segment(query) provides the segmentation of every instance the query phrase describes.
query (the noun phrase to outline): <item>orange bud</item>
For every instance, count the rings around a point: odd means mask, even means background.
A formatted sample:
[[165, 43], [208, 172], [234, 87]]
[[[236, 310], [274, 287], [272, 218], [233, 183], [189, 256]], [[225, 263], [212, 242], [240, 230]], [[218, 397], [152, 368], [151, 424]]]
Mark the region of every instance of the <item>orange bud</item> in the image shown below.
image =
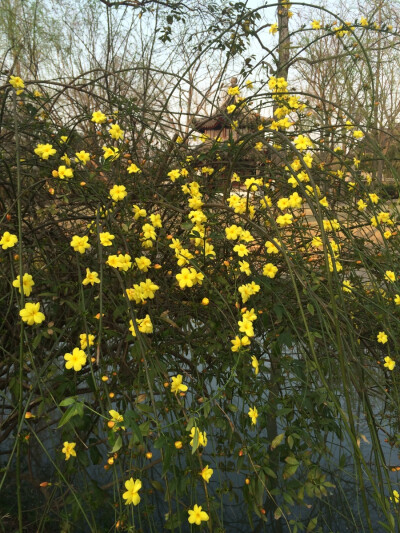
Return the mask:
[[146, 456], [147, 459], [151, 459], [153, 455], [152, 452], [148, 452], [147, 451]]
[[111, 420], [107, 422], [107, 424], [110, 429], [114, 427], [115, 426], [115, 422]]

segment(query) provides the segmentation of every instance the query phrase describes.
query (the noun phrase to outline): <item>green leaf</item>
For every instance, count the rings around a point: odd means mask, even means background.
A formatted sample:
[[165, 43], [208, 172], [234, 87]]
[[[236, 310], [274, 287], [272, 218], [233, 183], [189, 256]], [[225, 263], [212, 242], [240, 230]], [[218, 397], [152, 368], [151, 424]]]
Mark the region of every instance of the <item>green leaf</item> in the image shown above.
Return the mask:
[[76, 397], [68, 397], [61, 401], [59, 405], [61, 407], [67, 407], [75, 403], [76, 401]]
[[111, 451], [111, 453], [114, 453], [118, 451], [122, 446], [122, 440], [121, 436], [118, 436]]
[[162, 435], [158, 438], [157, 438], [153, 445], [155, 449], [161, 449], [167, 444], [167, 440], [165, 436], [163, 435]]
[[194, 417], [190, 417], [192, 418], [189, 418], [188, 425], [187, 423], [186, 430], [188, 432], [190, 432], [193, 426], [194, 428], [196, 419]]
[[79, 402], [75, 402], [77, 403], [72, 404], [64, 413], [60, 420], [58, 425], [57, 428], [59, 428], [66, 424], [66, 423], [70, 421], [70, 419], [77, 415], [82, 416], [83, 414], [83, 409], [84, 405]]
[[271, 468], [267, 467], [263, 467], [263, 469], [266, 475], [275, 479], [277, 479], [277, 475], [276, 474]]
[[150, 429], [150, 421], [147, 421], [139, 425], [139, 427], [140, 431], [143, 436], [143, 437], [148, 436]]
[[283, 433], [281, 434], [280, 434], [274, 438], [271, 444], [271, 450], [273, 450], [278, 446], [279, 446], [284, 438], [285, 434]]
[[162, 485], [159, 481], [153, 480], [151, 480], [151, 484], [156, 490], [160, 492], [164, 492], [164, 489]]
[[192, 445], [192, 453], [193, 455], [199, 446], [199, 431], [196, 426], [195, 429]]
[[307, 308], [311, 315], [314, 316], [315, 310], [314, 311], [314, 306], [310, 303], [308, 303], [307, 306]]
[[132, 430], [133, 434], [135, 438], [135, 442], [138, 442], [142, 444], [144, 442], [142, 433], [136, 421], [136, 417], [135, 413], [131, 410], [129, 410], [125, 412], [124, 417], [124, 422], [125, 426]]
[[292, 456], [289, 456], [285, 458], [285, 462], [286, 462], [290, 465], [299, 465], [299, 462], [296, 458]]

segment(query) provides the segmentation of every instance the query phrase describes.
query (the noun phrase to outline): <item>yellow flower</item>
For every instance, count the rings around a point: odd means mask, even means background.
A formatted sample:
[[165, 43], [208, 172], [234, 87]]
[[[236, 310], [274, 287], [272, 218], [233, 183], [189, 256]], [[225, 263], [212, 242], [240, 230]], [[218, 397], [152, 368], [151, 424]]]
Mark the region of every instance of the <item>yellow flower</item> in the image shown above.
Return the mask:
[[10, 86], [11, 84], [14, 89], [24, 89], [25, 87], [24, 82], [19, 76], [15, 76], [11, 75], [9, 79]]
[[396, 280], [396, 276], [394, 272], [392, 271], [387, 270], [384, 277], [386, 281], [393, 282], [397, 281]]
[[246, 261], [239, 261], [240, 269], [240, 271], [246, 274], [247, 275], [251, 275], [251, 271], [249, 263]]
[[147, 216], [147, 214], [146, 210], [136, 205], [133, 205], [134, 217], [135, 220], [138, 220], [140, 217], [144, 217], [143, 218]]
[[84, 253], [86, 249], [90, 248], [90, 244], [88, 242], [88, 236], [79, 237], [78, 235], [74, 235], [70, 243], [70, 245], [75, 249], [73, 250], [82, 254]]
[[233, 251], [235, 251], [238, 255], [239, 257], [243, 257], [248, 255], [249, 252], [248, 251], [247, 247], [243, 244], [238, 244], [234, 246]]
[[[109, 413], [114, 424], [123, 422], [124, 420], [123, 416], [119, 414], [116, 410], [110, 410]], [[118, 429], [122, 429], [124, 430], [127, 429], [123, 426], [119, 426], [112, 430], [117, 431]], [[113, 428], [115, 427], [114, 425]]]
[[[27, 273], [24, 273], [23, 278], [23, 291], [25, 296], [30, 296], [30, 295], [32, 291], [32, 286], [35, 285], [35, 284], [31, 275]], [[20, 293], [21, 293], [20, 277], [18, 274], [17, 279], [13, 281], [13, 287], [18, 288]]]
[[[64, 154], [60, 159], [65, 162], [67, 166], [71, 166], [71, 162], [70, 159], [66, 153], [64, 153]], [[52, 172], [56, 172], [58, 171], [54, 171]], [[56, 177], [58, 176], [53, 176]]]
[[112, 240], [116, 237], [108, 232], [103, 232], [99, 234], [99, 236], [100, 242], [102, 246], [111, 246], [112, 244]]
[[369, 196], [370, 199], [372, 203], [377, 204], [378, 204], [379, 200], [380, 199], [378, 195], [374, 193], [370, 193]]
[[238, 85], [234, 87], [229, 87], [227, 91], [228, 94], [232, 96], [241, 94], [240, 93]]
[[156, 235], [155, 228], [150, 224], [144, 224], [142, 227], [143, 235], [145, 239], [150, 239], [154, 240], [156, 239]]
[[180, 273], [176, 275], [176, 278], [178, 282], [181, 289], [183, 289], [186, 287], [193, 287], [196, 274], [197, 273], [193, 272], [194, 269], [189, 270], [188, 268], [183, 268]]
[[294, 140], [295, 145], [296, 149], [300, 151], [305, 150], [309, 147], [311, 147], [313, 143], [310, 139], [302, 135], [298, 135]]
[[40, 303], [29, 303], [29, 302], [25, 304], [25, 308], [20, 310], [19, 314], [24, 322], [31, 326], [35, 324], [41, 324], [45, 320], [45, 316], [40, 310]]
[[121, 129], [119, 125], [115, 124], [113, 124], [108, 131], [109, 131], [110, 134], [112, 138], [117, 140], [119, 139], [123, 139], [124, 135], [124, 131]]
[[158, 214], [151, 214], [150, 216], [151, 224], [155, 227], [162, 228], [162, 223], [161, 216]]
[[36, 155], [45, 160], [48, 160], [50, 156], [52, 156], [56, 154], [56, 150], [54, 149], [53, 148], [51, 144], [38, 144], [34, 151]]
[[86, 163], [90, 161], [90, 155], [89, 153], [84, 151], [85, 150], [80, 150], [82, 151], [78, 152], [75, 154], [78, 161], [82, 162], [85, 166], [86, 164]]
[[350, 281], [346, 280], [344, 280], [343, 283], [342, 290], [345, 292], [351, 293], [354, 289]]
[[86, 277], [83, 279], [82, 284], [85, 285], [91, 284], [93, 287], [95, 283], [100, 283], [100, 279], [98, 277], [98, 273], [94, 271], [91, 272], [89, 268], [86, 268]]
[[273, 35], [277, 33], [278, 29], [278, 25], [279, 24], [275, 23], [273, 24], [272, 24], [269, 30], [269, 33]]
[[353, 137], [357, 139], [360, 139], [364, 137], [364, 133], [360, 130], [355, 130], [353, 133]]
[[278, 216], [276, 220], [277, 224], [281, 227], [285, 227], [292, 224], [293, 220], [293, 215], [286, 213], [286, 214]]
[[126, 491], [123, 495], [123, 497], [126, 501], [125, 504], [127, 505], [131, 504], [135, 505], [135, 506], [139, 504], [141, 499], [138, 493], [142, 487], [142, 483], [139, 479], [135, 480], [131, 477], [125, 484]]
[[251, 356], [252, 364], [253, 369], [254, 367], [254, 372], [256, 376], [258, 375], [259, 371], [259, 363], [256, 357], [255, 356]]
[[398, 294], [396, 294], [394, 300], [394, 301], [396, 305], [400, 305], [400, 295]]
[[363, 211], [367, 208], [367, 204], [361, 199], [357, 202], [358, 209], [359, 211]]
[[206, 512], [202, 511], [202, 506], [197, 506], [199, 505], [195, 504], [192, 511], [191, 509], [188, 510], [189, 516], [188, 520], [190, 524], [202, 525], [201, 524], [202, 521], [207, 521], [209, 520], [209, 516]]
[[318, 20], [313, 20], [311, 24], [312, 29], [317, 30], [321, 28], [321, 22]]
[[73, 369], [77, 372], [81, 370], [86, 363], [86, 356], [85, 352], [81, 349], [76, 347], [74, 348], [72, 354], [67, 352], [64, 356], [65, 361], [66, 361], [65, 365], [66, 369]]
[[73, 176], [73, 170], [63, 165], [61, 166], [59, 166], [57, 172], [57, 176], [61, 179], [68, 178], [72, 178]]
[[368, 20], [363, 16], [362, 18], [361, 16], [360, 23], [361, 25], [365, 27], [366, 26], [368, 26]]
[[[142, 333], [149, 334], [153, 333], [153, 325], [150, 317], [147, 313], [144, 319], [136, 319], [137, 325], [138, 330]], [[129, 329], [134, 337], [136, 337], [136, 333], [132, 320], [130, 320], [130, 327]]]
[[267, 263], [263, 268], [263, 275], [268, 277], [272, 279], [275, 277], [277, 272], [278, 272], [278, 268], [271, 263]]
[[252, 408], [249, 408], [249, 410], [248, 414], [252, 421], [252, 424], [256, 425], [258, 415], [258, 411], [256, 407]]
[[232, 105], [227, 106], [226, 110], [228, 114], [230, 114], [234, 112], [236, 108], [236, 105], [232, 104]]
[[109, 190], [111, 198], [116, 202], [119, 201], [123, 199], [127, 196], [126, 187], [123, 185], [114, 185], [110, 191]]
[[178, 450], [182, 448], [183, 446], [183, 445], [182, 441], [175, 441], [174, 445], [177, 450], [178, 448]]
[[110, 158], [114, 159], [118, 159], [120, 155], [119, 153], [119, 149], [116, 147], [111, 147], [103, 146], [102, 148], [104, 152], [104, 159], [106, 160]]
[[179, 169], [176, 169], [172, 170], [167, 174], [169, 178], [170, 178], [172, 182], [174, 182], [179, 178], [181, 174]]
[[63, 453], [66, 455], [65, 460], [69, 460], [71, 456], [76, 457], [76, 453], [75, 449], [76, 443], [72, 442], [65, 441], [63, 444], [62, 454]]
[[171, 377], [171, 392], [175, 393], [175, 394], [180, 391], [184, 392], [188, 390], [187, 386], [182, 384], [183, 375], [179, 374], [175, 377]]
[[243, 333], [248, 337], [254, 337], [254, 331], [252, 322], [244, 318], [242, 321], [238, 321], [239, 331]]
[[17, 236], [6, 231], [3, 235], [0, 240], [0, 246], [1, 244], [3, 250], [10, 248], [11, 248], [16, 244], [18, 243], [18, 238]]
[[80, 335], [80, 345], [82, 350], [85, 350], [88, 346], [92, 346], [94, 343], [95, 335], [91, 334], [86, 335], [85, 333], [81, 334]]
[[387, 355], [384, 359], [385, 362], [384, 367], [388, 368], [391, 372], [393, 370], [396, 364], [397, 363], [388, 356]]
[[143, 256], [140, 257], [135, 259], [136, 264], [139, 269], [140, 270], [147, 273], [151, 265], [151, 261], [147, 257]]
[[128, 173], [141, 173], [141, 171], [137, 165], [133, 163], [127, 168]]
[[213, 473], [213, 469], [209, 468], [208, 465], [204, 467], [200, 473], [200, 474], [204, 480], [208, 483]]
[[100, 111], [94, 111], [92, 115], [92, 117], [91, 121], [100, 124], [106, 122], [107, 118], [105, 114], [104, 114]]
[[388, 337], [386, 333], [382, 331], [380, 331], [377, 336], [377, 341], [380, 343], [384, 344], [388, 341]]
[[192, 446], [194, 441], [193, 439], [194, 439], [195, 434], [198, 434], [198, 440], [199, 446], [206, 447], [207, 445], [207, 440], [206, 431], [202, 432], [196, 427], [192, 427], [190, 433], [191, 440], [190, 442], [190, 446]]

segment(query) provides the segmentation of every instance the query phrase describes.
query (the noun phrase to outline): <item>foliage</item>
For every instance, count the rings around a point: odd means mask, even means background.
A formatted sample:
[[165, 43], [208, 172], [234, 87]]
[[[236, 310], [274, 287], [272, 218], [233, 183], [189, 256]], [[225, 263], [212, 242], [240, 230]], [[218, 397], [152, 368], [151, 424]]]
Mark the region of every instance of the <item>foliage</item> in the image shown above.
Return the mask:
[[[257, 70], [248, 56], [251, 38], [263, 36], [264, 22], [258, 11], [236, 3], [216, 12], [221, 24], [213, 27], [209, 43], [195, 43], [194, 60], [180, 73], [163, 71], [150, 64], [130, 67], [111, 61], [113, 69], [97, 68], [95, 79], [85, 71], [71, 81], [4, 78], [1, 95], [1, 279], [1, 438], [4, 523], [16, 530], [105, 531], [333, 531], [341, 524], [354, 531], [395, 530], [399, 512], [395, 494], [396, 480], [383, 445], [383, 435], [394, 452], [399, 448], [398, 390], [399, 270], [397, 172], [374, 136], [374, 123], [325, 98], [304, 94], [283, 77], [272, 76], [268, 63], [277, 51], [269, 48], [261, 70]], [[221, 107], [192, 80], [193, 66], [209, 51], [243, 58], [241, 76], [230, 86]], [[347, 51], [347, 40], [380, 30], [370, 22], [340, 23], [316, 29]], [[183, 126], [172, 121], [182, 85], [203, 101], [203, 112]], [[144, 73], [166, 83], [147, 98], [147, 85], [131, 90], [126, 82]], [[206, 105], [218, 119], [214, 136], [199, 130], [207, 118]], [[394, 192], [380, 181], [375, 164], [379, 159], [391, 176]], [[362, 103], [367, 110], [376, 96], [365, 90]], [[167, 42], [173, 38], [171, 27], [162, 37]], [[291, 9], [281, 1], [279, 9]]]

